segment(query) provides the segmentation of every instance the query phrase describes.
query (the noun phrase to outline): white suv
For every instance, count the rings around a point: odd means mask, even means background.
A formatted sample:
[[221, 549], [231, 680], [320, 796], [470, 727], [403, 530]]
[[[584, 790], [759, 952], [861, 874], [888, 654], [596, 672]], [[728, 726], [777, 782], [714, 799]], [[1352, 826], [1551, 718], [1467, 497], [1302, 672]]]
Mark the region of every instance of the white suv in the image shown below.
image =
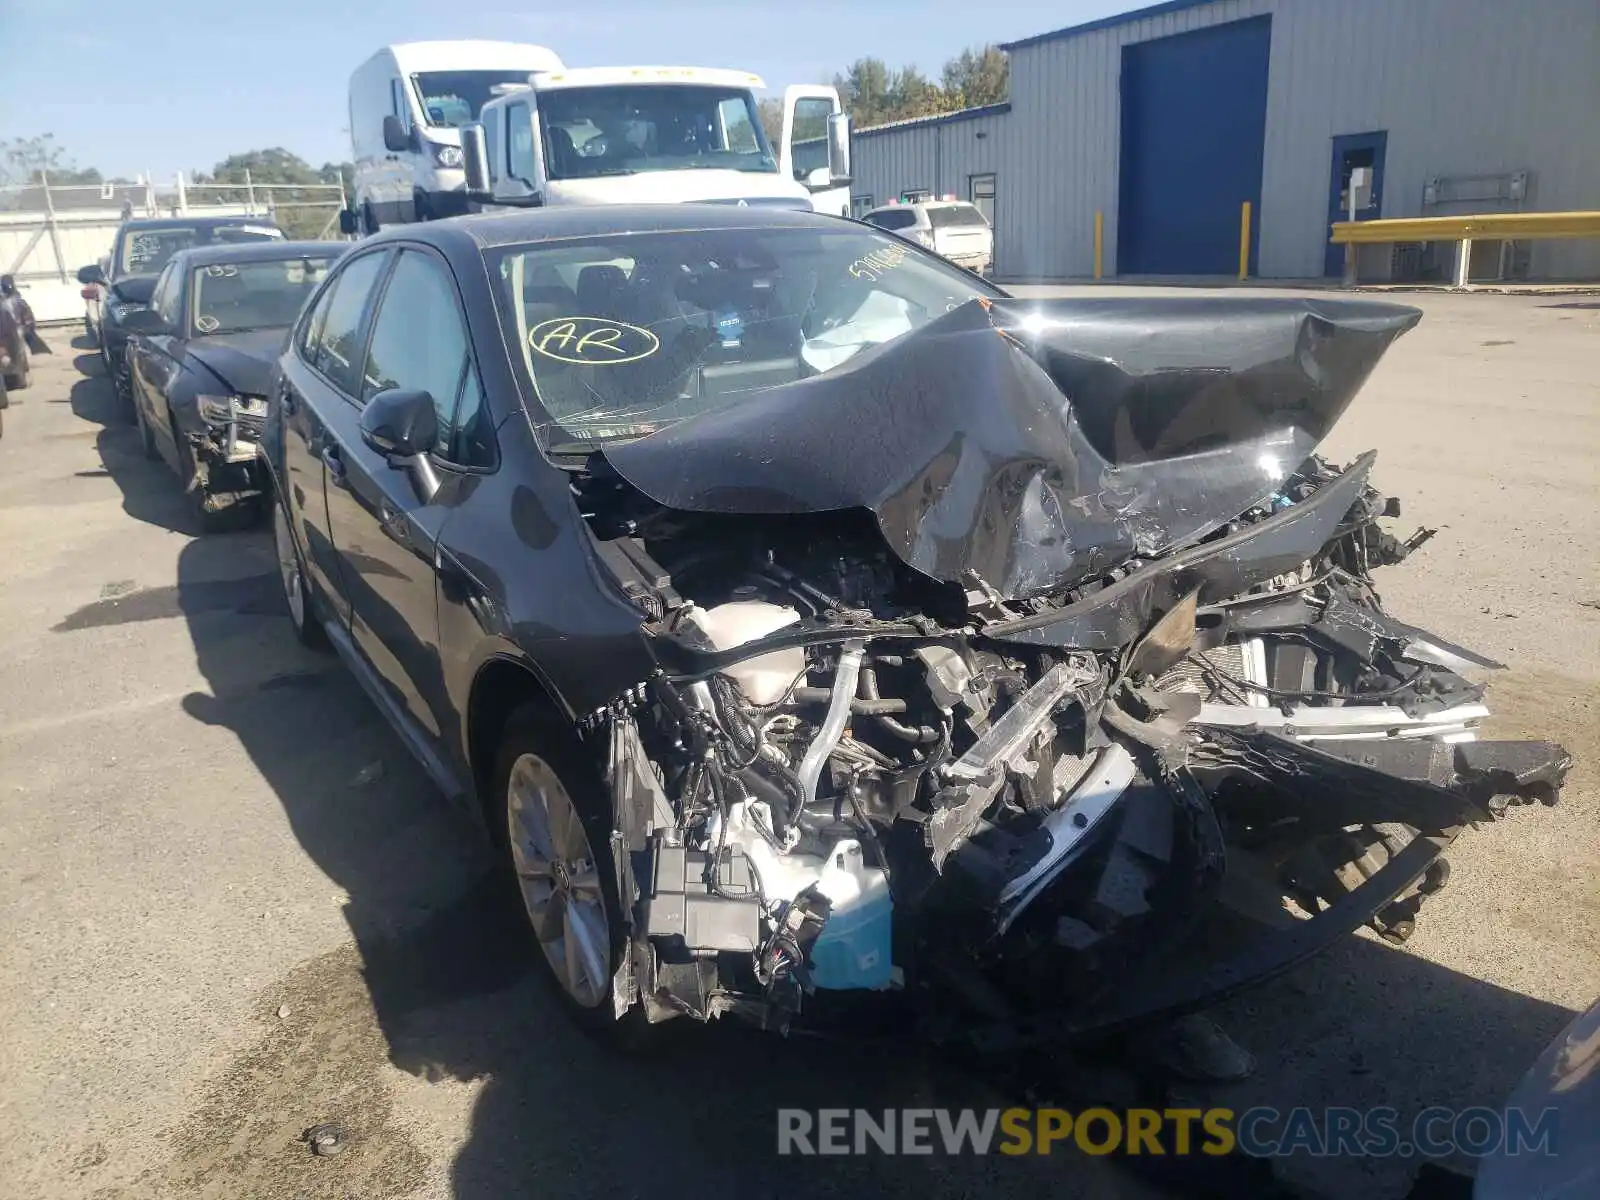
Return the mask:
[[903, 204], [896, 202], [870, 210], [861, 218], [866, 222], [897, 233], [930, 249], [959, 266], [980, 274], [987, 274], [993, 266], [993, 231], [980, 210], [971, 203], [947, 199]]

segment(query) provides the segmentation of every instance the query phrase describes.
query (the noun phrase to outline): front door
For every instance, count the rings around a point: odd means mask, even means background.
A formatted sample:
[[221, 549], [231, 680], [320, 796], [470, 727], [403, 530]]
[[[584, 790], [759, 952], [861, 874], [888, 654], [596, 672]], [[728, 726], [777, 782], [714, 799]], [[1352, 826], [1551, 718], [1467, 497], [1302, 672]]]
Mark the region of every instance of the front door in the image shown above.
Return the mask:
[[[362, 374], [360, 406], [352, 406], [329, 432], [337, 443], [339, 471], [329, 462], [327, 500], [331, 539], [351, 608], [351, 632], [355, 646], [436, 747], [451, 732], [439, 655], [435, 559], [439, 536], [449, 509], [424, 481], [450, 472], [450, 437], [459, 397], [471, 390], [476, 407], [477, 375], [470, 356], [466, 324], [452, 274], [442, 259], [421, 248], [403, 248], [379, 299]], [[359, 411], [375, 394], [394, 388], [427, 391], [434, 399], [440, 437], [426, 463], [394, 463], [364, 443], [359, 431]]]
[[[1372, 184], [1368, 204], [1356, 209], [1354, 216], [1357, 221], [1376, 219], [1381, 215], [1381, 200], [1387, 135], [1386, 130], [1333, 137], [1330, 176], [1328, 220], [1330, 224], [1350, 220], [1349, 189], [1352, 172], [1357, 168], [1370, 168]], [[1329, 242], [1326, 246], [1324, 275], [1338, 276], [1343, 274], [1345, 247]]]

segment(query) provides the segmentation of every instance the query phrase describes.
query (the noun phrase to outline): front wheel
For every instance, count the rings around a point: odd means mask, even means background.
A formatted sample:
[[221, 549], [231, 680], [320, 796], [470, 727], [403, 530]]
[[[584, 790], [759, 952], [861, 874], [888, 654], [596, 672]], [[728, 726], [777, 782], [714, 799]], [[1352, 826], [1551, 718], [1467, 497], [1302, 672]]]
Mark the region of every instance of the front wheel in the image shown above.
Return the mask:
[[641, 1005], [635, 1004], [620, 1022], [613, 1013], [613, 978], [628, 947], [609, 840], [610, 823], [601, 780], [561, 720], [540, 707], [518, 709], [508, 720], [497, 759], [496, 784], [504, 830], [506, 856], [547, 975], [572, 1019], [583, 1028], [626, 1046], [637, 1047], [647, 1029]]
[[143, 408], [136, 397], [133, 403], [136, 422], [138, 426], [142, 451], [145, 458], [151, 461], [157, 461], [161, 457]]

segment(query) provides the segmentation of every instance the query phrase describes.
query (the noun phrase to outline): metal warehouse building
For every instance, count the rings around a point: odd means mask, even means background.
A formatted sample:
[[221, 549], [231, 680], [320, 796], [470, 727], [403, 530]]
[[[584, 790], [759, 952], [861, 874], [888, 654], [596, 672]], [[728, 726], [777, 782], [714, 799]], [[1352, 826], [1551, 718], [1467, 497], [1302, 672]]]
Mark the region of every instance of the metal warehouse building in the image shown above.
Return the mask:
[[[1243, 201], [1251, 202], [1250, 267], [1253, 274], [1294, 279], [1340, 274], [1344, 252], [1328, 248], [1329, 221], [1343, 218], [1351, 169], [1370, 167], [1371, 199], [1361, 218], [1600, 208], [1600, 0], [1172, 0], [1156, 6], [1010, 43], [1010, 102], [856, 131], [854, 208], [927, 194], [971, 198], [990, 213], [996, 232], [996, 274], [1011, 281], [1091, 276], [1095, 213], [1103, 213], [1105, 271], [1123, 275], [1233, 275], [1238, 268]], [[1572, 278], [1600, 276], [1600, 241], [1476, 245], [1472, 277]], [[1360, 264], [1364, 278], [1430, 278], [1451, 271], [1454, 246], [1366, 247]]]

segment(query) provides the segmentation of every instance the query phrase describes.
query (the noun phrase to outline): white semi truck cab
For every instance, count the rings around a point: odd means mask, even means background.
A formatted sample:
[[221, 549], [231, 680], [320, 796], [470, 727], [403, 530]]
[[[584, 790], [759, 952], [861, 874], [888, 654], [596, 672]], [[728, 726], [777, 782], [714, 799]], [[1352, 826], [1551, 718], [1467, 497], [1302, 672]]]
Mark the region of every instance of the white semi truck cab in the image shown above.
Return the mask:
[[542, 71], [529, 74], [526, 85], [506, 84], [482, 108], [478, 121], [462, 127], [461, 142], [469, 201], [485, 210], [577, 204], [708, 202], [796, 207], [847, 216], [850, 212], [850, 127], [835, 88], [800, 84], [786, 89], [779, 146], [773, 147], [762, 127], [756, 96], [763, 80], [747, 72], [716, 69], [661, 67], [608, 67]]

